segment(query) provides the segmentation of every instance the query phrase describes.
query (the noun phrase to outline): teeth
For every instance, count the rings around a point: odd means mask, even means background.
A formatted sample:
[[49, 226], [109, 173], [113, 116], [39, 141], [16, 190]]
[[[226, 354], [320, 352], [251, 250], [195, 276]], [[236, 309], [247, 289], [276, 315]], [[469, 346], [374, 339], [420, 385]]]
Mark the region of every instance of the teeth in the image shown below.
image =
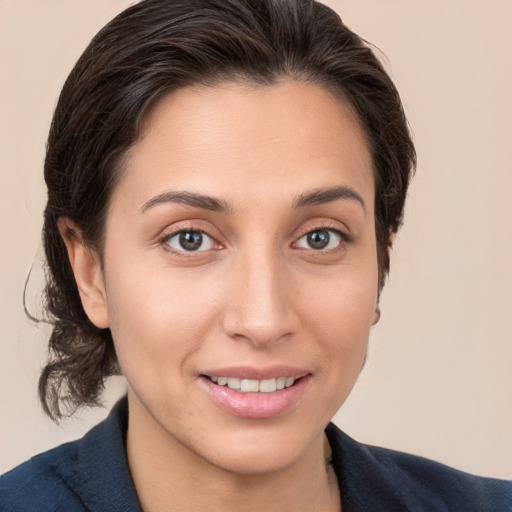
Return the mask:
[[253, 392], [270, 393], [292, 386], [295, 381], [295, 377], [281, 377], [262, 380], [248, 379], [242, 379], [231, 377], [219, 377], [213, 376], [209, 378], [214, 382], [221, 386], [227, 386], [232, 389], [245, 393]]
[[240, 389], [241, 387], [241, 379], [237, 378], [228, 378], [227, 380], [227, 384], [229, 388], [234, 389]]
[[243, 379], [241, 381], [241, 388], [240, 388], [242, 392], [258, 392], [259, 390], [259, 380]]
[[259, 388], [259, 392], [270, 393], [276, 391], [277, 387], [276, 386], [276, 379], [274, 378], [272, 379], [268, 379], [260, 381]]

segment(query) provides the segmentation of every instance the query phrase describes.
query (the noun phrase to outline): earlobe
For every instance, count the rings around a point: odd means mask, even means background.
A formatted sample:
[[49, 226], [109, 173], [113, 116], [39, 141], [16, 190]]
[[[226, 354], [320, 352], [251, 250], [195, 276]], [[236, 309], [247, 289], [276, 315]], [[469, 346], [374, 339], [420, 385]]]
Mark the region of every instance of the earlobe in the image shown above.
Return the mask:
[[76, 227], [73, 222], [66, 218], [61, 217], [58, 221], [59, 230], [67, 249], [68, 256], [70, 263], [79, 292], [83, 307], [90, 321], [99, 328], [108, 328], [110, 324], [107, 305], [103, 272], [99, 255], [95, 250], [85, 245], [82, 239], [80, 231]]
[[373, 325], [377, 324], [380, 319], [381, 314], [380, 307], [377, 305], [375, 309], [372, 324]]

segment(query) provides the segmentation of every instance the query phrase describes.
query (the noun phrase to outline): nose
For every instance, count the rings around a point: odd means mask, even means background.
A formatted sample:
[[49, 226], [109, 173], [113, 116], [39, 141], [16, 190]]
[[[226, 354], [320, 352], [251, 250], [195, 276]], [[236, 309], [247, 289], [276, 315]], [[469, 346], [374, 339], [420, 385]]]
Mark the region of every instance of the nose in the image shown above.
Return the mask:
[[299, 324], [299, 317], [296, 306], [297, 294], [293, 289], [286, 263], [272, 250], [261, 250], [249, 250], [247, 254], [240, 255], [234, 263], [229, 281], [229, 296], [223, 316], [223, 328], [225, 333], [232, 338], [249, 340], [255, 347], [264, 347], [289, 337], [297, 332]]

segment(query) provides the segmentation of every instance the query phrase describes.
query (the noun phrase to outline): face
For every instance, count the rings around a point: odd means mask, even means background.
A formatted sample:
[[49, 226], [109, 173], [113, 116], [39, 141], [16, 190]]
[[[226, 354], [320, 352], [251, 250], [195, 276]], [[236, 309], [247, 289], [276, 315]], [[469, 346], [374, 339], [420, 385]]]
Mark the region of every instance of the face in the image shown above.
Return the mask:
[[350, 393], [363, 364], [370, 328], [375, 319], [378, 279], [373, 202], [374, 188], [369, 151], [362, 132], [349, 106], [317, 86], [285, 81], [279, 85], [256, 88], [248, 85], [228, 84], [212, 88], [192, 87], [175, 91], [160, 101], [147, 117], [141, 137], [127, 155], [121, 181], [112, 198], [106, 225], [103, 272], [105, 317], [111, 329], [120, 364], [129, 386], [130, 428], [144, 428], [163, 445], [178, 446], [190, 456], [239, 473], [274, 471], [298, 461], [321, 440], [323, 429]]

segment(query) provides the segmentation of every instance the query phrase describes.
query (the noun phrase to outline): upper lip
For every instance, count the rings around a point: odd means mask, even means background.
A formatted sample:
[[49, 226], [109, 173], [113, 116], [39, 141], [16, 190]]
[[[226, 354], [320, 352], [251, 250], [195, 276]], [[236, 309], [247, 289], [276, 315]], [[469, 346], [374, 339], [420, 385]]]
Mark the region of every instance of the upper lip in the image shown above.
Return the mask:
[[280, 365], [276, 365], [272, 366], [260, 368], [248, 366], [235, 366], [220, 368], [208, 369], [200, 374], [210, 377], [215, 376], [230, 377], [244, 379], [263, 380], [281, 377], [292, 377], [296, 379], [307, 375], [311, 372], [302, 368]]

